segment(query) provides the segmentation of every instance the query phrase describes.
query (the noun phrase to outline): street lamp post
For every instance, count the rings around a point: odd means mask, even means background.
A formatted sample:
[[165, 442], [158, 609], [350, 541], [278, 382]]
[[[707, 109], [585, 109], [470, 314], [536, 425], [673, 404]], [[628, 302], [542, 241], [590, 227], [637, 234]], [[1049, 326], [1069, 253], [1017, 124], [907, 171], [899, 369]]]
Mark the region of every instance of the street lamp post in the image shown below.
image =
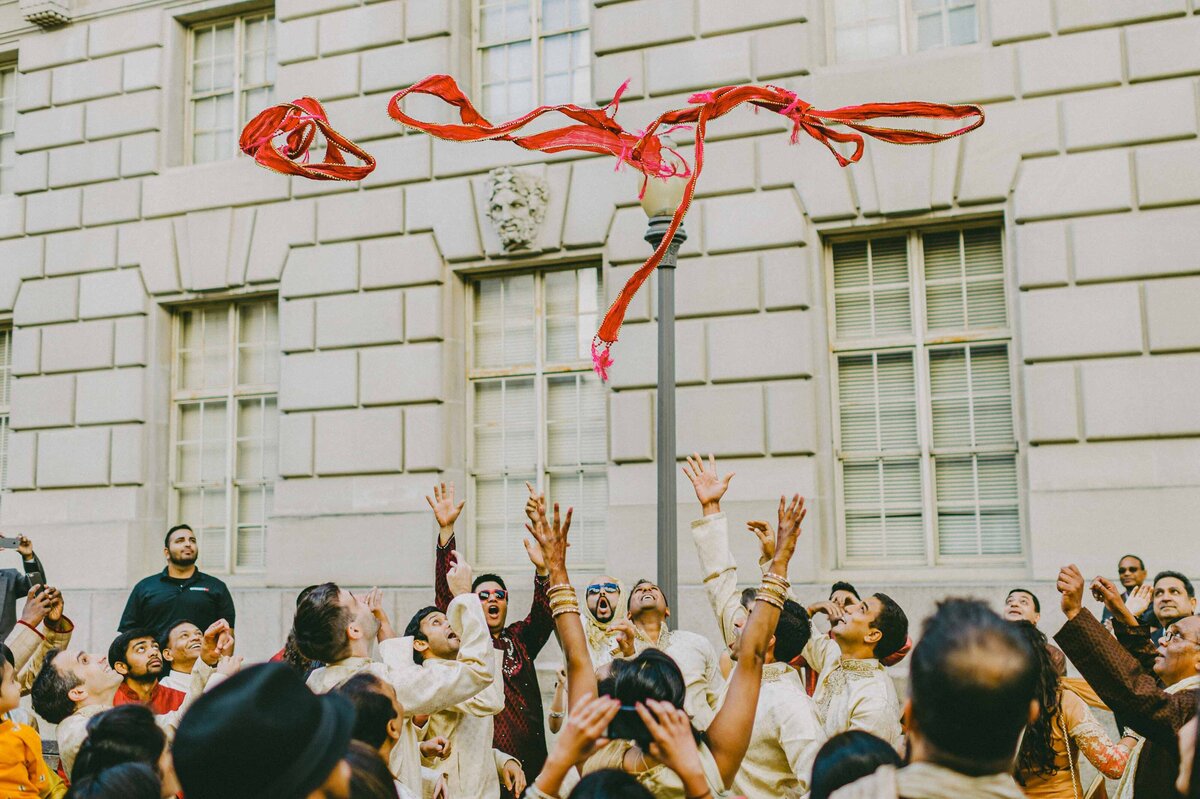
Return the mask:
[[[658, 267], [658, 307], [657, 320], [658, 346], [656, 406], [657, 524], [657, 582], [669, 607], [677, 610], [677, 528], [676, 473], [675, 376], [675, 307], [674, 282], [678, 250], [688, 237], [681, 223], [676, 231]], [[669, 227], [674, 211], [682, 202], [686, 180], [679, 178], [658, 179], [652, 178], [647, 183], [641, 203], [650, 220], [644, 238], [655, 250], [660, 245]]]

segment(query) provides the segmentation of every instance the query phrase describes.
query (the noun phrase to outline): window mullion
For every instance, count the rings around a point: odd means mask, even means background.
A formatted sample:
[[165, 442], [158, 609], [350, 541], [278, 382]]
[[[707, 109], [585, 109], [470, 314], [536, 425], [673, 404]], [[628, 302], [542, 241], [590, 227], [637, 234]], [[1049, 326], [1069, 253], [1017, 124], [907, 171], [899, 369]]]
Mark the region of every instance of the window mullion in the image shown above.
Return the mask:
[[543, 79], [541, 65], [542, 58], [541, 49], [540, 0], [533, 0], [530, 4], [530, 41], [531, 63], [531, 85], [534, 92], [533, 107], [541, 106], [544, 93], [542, 83]]
[[547, 392], [545, 368], [546, 355], [545, 328], [545, 272], [537, 272], [534, 279], [534, 307], [535, 377], [534, 384], [535, 406], [535, 472], [538, 482], [538, 492], [549, 492], [549, 473], [547, 467], [548, 458], [547, 403]]

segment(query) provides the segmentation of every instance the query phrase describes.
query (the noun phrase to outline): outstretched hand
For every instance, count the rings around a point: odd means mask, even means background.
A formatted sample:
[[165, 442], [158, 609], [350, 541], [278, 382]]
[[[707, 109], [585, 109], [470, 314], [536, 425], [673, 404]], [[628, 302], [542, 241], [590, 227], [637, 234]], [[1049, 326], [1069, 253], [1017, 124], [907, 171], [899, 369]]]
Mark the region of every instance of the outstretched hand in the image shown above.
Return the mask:
[[547, 519], [544, 501], [537, 508], [535, 522], [527, 528], [535, 540], [544, 558], [544, 563], [554, 583], [566, 583], [566, 571], [565, 562], [569, 531], [574, 508], [568, 508], [564, 517], [560, 513], [560, 505], [554, 502], [552, 519]]
[[644, 704], [639, 702], [635, 709], [653, 738], [649, 751], [653, 756], [677, 774], [684, 784], [686, 796], [701, 796], [709, 791], [689, 717], [686, 712], [670, 703], [649, 698]]
[[1057, 589], [1061, 595], [1061, 608], [1068, 621], [1074, 619], [1082, 609], [1083, 596], [1085, 581], [1078, 567], [1074, 563], [1061, 568], [1056, 584]]
[[470, 564], [455, 549], [451, 554], [450, 564], [446, 574], [447, 584], [453, 596], [457, 597], [471, 592], [471, 587], [473, 573]]
[[54, 601], [53, 589], [40, 585], [33, 585], [29, 590], [20, 620], [31, 627], [36, 629], [51, 611]]
[[604, 737], [610, 723], [620, 709], [620, 701], [610, 696], [601, 695], [595, 697], [585, 696], [577, 707], [572, 707], [569, 715], [558, 736], [551, 758], [557, 762], [571, 766], [585, 759], [609, 741]]
[[232, 654], [233, 644], [232, 631], [226, 619], [220, 619], [211, 625], [204, 631], [201, 650], [201, 660], [211, 666], [216, 666], [221, 658]]
[[801, 530], [801, 524], [806, 515], [805, 500], [797, 493], [789, 503], [783, 495], [780, 500], [774, 553], [769, 571], [778, 576], [786, 578], [789, 564], [793, 556]]
[[709, 454], [707, 468], [699, 453], [687, 457], [687, 463], [683, 468], [683, 472], [691, 482], [695, 490], [697, 498], [701, 504], [704, 516], [720, 514], [720, 501], [726, 492], [735, 473], [731, 472], [722, 478], [717, 475], [714, 455]]
[[1094, 598], [1103, 603], [1113, 617], [1120, 620], [1128, 626], [1137, 626], [1136, 614], [1130, 611], [1121, 595], [1120, 591], [1111, 581], [1099, 575], [1091, 584], [1091, 591]]
[[1145, 583], [1132, 590], [1124, 602], [1129, 611], [1135, 618], [1140, 617], [1152, 605], [1154, 589], [1152, 585]]
[[[545, 498], [543, 494], [538, 494], [530, 483], [526, 482], [525, 484], [529, 493], [525, 508], [526, 515], [530, 520], [525, 526], [527, 531], [533, 536], [533, 526], [539, 522], [539, 518], [544, 519]], [[538, 575], [545, 576], [547, 572], [545, 556], [535, 535], [532, 539], [524, 539], [523, 542], [528, 556]]]
[[426, 496], [427, 501], [432, 509], [436, 520], [439, 526], [439, 541], [442, 546], [446, 545], [454, 532], [454, 525], [465, 504], [465, 500], [455, 503], [455, 487], [453, 482], [447, 483], [443, 482], [439, 484], [435, 484], [433, 497]]
[[766, 521], [753, 520], [747, 522], [747, 529], [751, 532], [759, 539], [760, 547], [760, 562], [768, 562], [773, 559], [775, 551], [775, 532]]

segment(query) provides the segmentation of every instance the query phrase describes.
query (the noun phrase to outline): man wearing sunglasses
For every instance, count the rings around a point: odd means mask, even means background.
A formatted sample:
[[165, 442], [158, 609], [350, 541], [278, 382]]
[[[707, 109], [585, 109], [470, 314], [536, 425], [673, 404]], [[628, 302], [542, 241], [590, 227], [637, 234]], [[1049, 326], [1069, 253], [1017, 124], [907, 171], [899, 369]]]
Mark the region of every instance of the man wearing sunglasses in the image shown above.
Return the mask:
[[[541, 549], [527, 538], [525, 544], [528, 556], [535, 568], [534, 595], [528, 615], [522, 620], [506, 625], [509, 594], [503, 579], [496, 574], [482, 574], [473, 579], [472, 588], [480, 600], [494, 648], [502, 651], [502, 671], [504, 682], [504, 709], [494, 717], [493, 747], [511, 755], [519, 761], [525, 773], [532, 777], [540, 772], [547, 756], [543, 705], [534, 661], [549, 639], [554, 627], [547, 594], [548, 576]], [[444, 610], [451, 598], [446, 578], [455, 544], [454, 525], [466, 501], [456, 501], [454, 483], [442, 483], [434, 487], [433, 497], [427, 497], [439, 527], [435, 564], [435, 606]], [[530, 503], [536, 500], [530, 486]]]
[[598, 667], [613, 660], [613, 648], [619, 644], [613, 636], [623, 618], [619, 603], [624, 592], [621, 583], [615, 578], [609, 575], [601, 575], [588, 584], [585, 591], [586, 612], [582, 614], [583, 624], [588, 643], [593, 666]]
[[[1131, 554], [1126, 554], [1120, 560], [1117, 567], [1122, 599], [1128, 603], [1131, 595], [1145, 583], [1148, 575], [1144, 562], [1140, 556]], [[1152, 607], [1147, 606], [1145, 610], [1138, 613], [1140, 624], [1155, 624]], [[1106, 607], [1101, 616], [1101, 623], [1107, 623], [1112, 619], [1112, 615]]]

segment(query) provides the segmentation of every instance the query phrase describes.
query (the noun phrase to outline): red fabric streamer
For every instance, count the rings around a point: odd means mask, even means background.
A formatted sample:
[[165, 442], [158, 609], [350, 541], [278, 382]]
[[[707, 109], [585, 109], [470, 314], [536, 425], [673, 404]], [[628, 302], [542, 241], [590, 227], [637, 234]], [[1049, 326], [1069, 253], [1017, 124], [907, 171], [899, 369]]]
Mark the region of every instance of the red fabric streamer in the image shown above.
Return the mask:
[[[820, 111], [784, 88], [768, 85], [730, 86], [692, 95], [689, 106], [663, 113], [643, 131], [628, 133], [614, 118], [627, 80], [605, 108], [585, 108], [572, 104], [542, 106], [506, 123], [494, 124], [480, 114], [450, 75], [430, 75], [391, 97], [387, 113], [402, 124], [446, 140], [464, 142], [504, 140], [528, 150], [550, 153], [578, 151], [612, 155], [620, 164], [628, 164], [650, 178], [687, 177], [685, 192], [660, 245], [629, 280], [611, 305], [592, 343], [594, 370], [606, 381], [612, 361], [609, 349], [615, 343], [629, 303], [660, 262], [691, 203], [703, 166], [706, 124], [745, 103], [780, 114], [792, 120], [791, 142], [797, 142], [801, 131], [826, 146], [842, 167], [861, 159], [867, 137], [895, 144], [929, 144], [962, 135], [984, 124], [984, 112], [978, 105], [948, 105], [928, 102], [874, 103]], [[242, 135], [242, 148], [266, 168], [316, 179], [352, 179], [335, 143], [366, 161], [361, 177], [373, 169], [374, 161], [358, 147], [330, 129], [319, 104], [309, 97], [267, 110], [248, 125]], [[460, 124], [438, 124], [415, 119], [402, 110], [401, 101], [410, 94], [432, 95], [458, 109]], [[889, 118], [964, 120], [975, 117], [970, 123], [945, 133], [879, 126], [868, 122]], [[659, 136], [683, 126], [694, 126], [695, 162], [691, 168], [678, 153], [664, 146]], [[297, 164], [295, 158], [306, 157], [315, 126], [332, 142], [324, 165]], [[536, 119], [555, 112], [573, 120], [572, 124], [522, 136], [517, 133]], [[281, 153], [271, 142], [279, 134], [287, 134], [288, 149]], [[853, 144], [853, 152], [845, 157], [834, 144]], [[834, 130], [841, 125], [850, 131]]]
[[[298, 175], [315, 180], [360, 180], [372, 172], [376, 163], [373, 157], [356, 144], [340, 134], [330, 126], [325, 112], [319, 101], [310, 97], [302, 97], [290, 103], [282, 103], [265, 109], [245, 126], [239, 140], [239, 148], [262, 166], [275, 172]], [[327, 143], [325, 157], [321, 163], [309, 163], [309, 150], [319, 129]], [[362, 161], [361, 165], [348, 165], [343, 153], [349, 153]], [[285, 148], [281, 148], [275, 141], [280, 135], [285, 137]]]
[[[967, 133], [983, 124], [984, 114], [978, 105], [947, 105], [927, 102], [877, 103], [826, 110], [816, 109], [792, 92], [776, 86], [729, 86], [691, 96], [690, 106], [663, 113], [636, 136], [625, 131], [613, 118], [626, 81], [604, 109], [587, 109], [571, 104], [543, 106], [509, 122], [493, 125], [475, 109], [450, 75], [431, 75], [392, 96], [387, 112], [400, 123], [451, 141], [507, 140], [523, 148], [550, 153], [572, 150], [606, 153], [652, 177], [688, 177], [683, 201], [675, 213], [663, 240], [639, 270], [631, 276], [608, 311], [594, 339], [592, 352], [595, 371], [605, 380], [612, 360], [608, 351], [615, 342], [629, 303], [662, 259], [693, 198], [696, 183], [702, 171], [707, 123], [746, 103], [784, 115], [793, 121], [792, 142], [803, 132], [825, 145], [843, 167], [862, 158], [865, 136], [900, 145], [934, 143]], [[401, 111], [400, 100], [413, 93], [433, 95], [458, 108], [461, 124], [439, 124], [422, 122]], [[690, 171], [681, 157], [682, 170], [662, 157], [663, 149], [657, 130], [662, 126], [675, 127], [694, 124], [695, 162]], [[964, 119], [976, 117], [971, 123], [946, 133], [884, 127], [864, 123], [883, 118]], [[561, 113], [577, 123], [525, 136], [514, 135], [537, 118], [550, 113]], [[842, 156], [833, 143], [854, 144], [852, 155]], [[834, 131], [833, 125], [842, 125], [854, 132]]]

